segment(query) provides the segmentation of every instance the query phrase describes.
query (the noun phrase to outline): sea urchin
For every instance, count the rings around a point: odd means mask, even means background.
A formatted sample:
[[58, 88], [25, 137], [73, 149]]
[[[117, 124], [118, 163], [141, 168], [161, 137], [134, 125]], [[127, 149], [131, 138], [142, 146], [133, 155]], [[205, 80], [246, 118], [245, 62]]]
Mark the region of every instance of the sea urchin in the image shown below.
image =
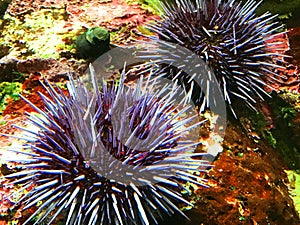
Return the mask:
[[[90, 67], [93, 90], [89, 91], [85, 85], [77, 79], [73, 80], [71, 75], [68, 85], [69, 96], [65, 95], [59, 88], [44, 80], [43, 85], [50, 97], [40, 94], [42, 100], [45, 104], [45, 109], [40, 109], [24, 98], [40, 115], [28, 115], [29, 122], [34, 129], [18, 127], [25, 132], [20, 138], [28, 141], [18, 149], [14, 148], [9, 150], [29, 157], [21, 159], [17, 157], [13, 161], [18, 162], [18, 171], [6, 176], [14, 184], [21, 184], [20, 194], [27, 190], [15, 205], [22, 206], [24, 211], [31, 208], [35, 210], [22, 224], [52, 224], [58, 216], [65, 213], [66, 224], [76, 225], [91, 224], [99, 224], [103, 225], [114, 224], [158, 224], [158, 219], [175, 212], [184, 215], [178, 208], [178, 203], [189, 204], [182, 196], [180, 192], [185, 187], [181, 184], [188, 181], [200, 185], [206, 182], [191, 173], [209, 165], [206, 160], [201, 160], [202, 153], [192, 153], [198, 142], [186, 139], [193, 128], [200, 126], [201, 122], [190, 124], [194, 119], [198, 119], [197, 115], [192, 116], [188, 114], [190, 107], [183, 101], [175, 105], [174, 97], [178, 95], [178, 88], [174, 85], [168, 85], [158, 92], [153, 91], [156, 81], [150, 77], [144, 83], [141, 77], [135, 88], [127, 87], [124, 83], [125, 75], [123, 71], [119, 85], [103, 83], [103, 87], [100, 91], [95, 80], [95, 74]], [[164, 95], [158, 95], [164, 91]]]
[[256, 16], [255, 9], [261, 4], [253, 0], [249, 0], [245, 3], [230, 0], [226, 1], [222, 0], [178, 0], [175, 4], [161, 3], [162, 13], [162, 20], [148, 26], [151, 30], [158, 34], [159, 39], [178, 44], [188, 49], [199, 56], [212, 69], [221, 88], [225, 99], [234, 114], [231, 101], [236, 97], [240, 98], [253, 109], [258, 97], [263, 100], [263, 95], [269, 95], [264, 89], [267, 80], [272, 82], [271, 78], [276, 82], [278, 75], [273, 70], [282, 66], [282, 55], [275, 53], [279, 43], [265, 42], [278, 34], [282, 26], [275, 22], [276, 15], [271, 15], [268, 11], [260, 16]]

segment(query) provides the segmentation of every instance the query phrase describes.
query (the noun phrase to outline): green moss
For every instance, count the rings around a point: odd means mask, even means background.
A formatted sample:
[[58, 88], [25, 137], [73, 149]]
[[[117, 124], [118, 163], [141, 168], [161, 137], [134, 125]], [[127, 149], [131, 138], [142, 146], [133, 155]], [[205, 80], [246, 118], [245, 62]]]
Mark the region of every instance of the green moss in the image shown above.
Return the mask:
[[19, 95], [22, 91], [22, 84], [17, 82], [11, 82], [13, 83], [7, 82], [4, 82], [0, 83], [0, 114], [2, 114], [2, 112], [6, 107], [8, 103], [7, 101], [9, 97], [11, 99], [14, 101], [20, 99]]
[[287, 173], [289, 181], [290, 182], [288, 186], [289, 187], [292, 199], [293, 199], [295, 208], [298, 212], [300, 215], [300, 174], [295, 172], [296, 171], [288, 170], [284, 172], [286, 172]]
[[272, 133], [272, 132], [267, 130], [267, 131], [264, 132], [264, 136], [267, 141], [268, 139], [268, 141], [273, 148], [276, 148], [277, 141], [276, 138], [275, 139]]
[[252, 121], [252, 124], [254, 128], [254, 130], [261, 134], [265, 129], [266, 125], [266, 122], [264, 117], [261, 113], [257, 112], [253, 112], [255, 113], [251, 113], [249, 116], [250, 121]]
[[295, 117], [297, 112], [296, 111], [294, 108], [290, 107], [282, 107], [280, 110], [281, 117], [285, 120], [287, 121], [287, 123], [288, 127], [292, 127], [293, 125], [292, 121]]
[[270, 114], [264, 115], [259, 112], [253, 112], [250, 110], [243, 110], [239, 111], [240, 119], [245, 128], [250, 126], [249, 131], [256, 133], [259, 137], [259, 139], [265, 140], [276, 151], [281, 154], [283, 160], [289, 169], [300, 169], [300, 154], [299, 150], [300, 142], [300, 95], [296, 93], [288, 92], [277, 93], [273, 91], [272, 98], [266, 100], [265, 106]]
[[252, 130], [256, 132], [257, 132], [258, 135], [268, 141], [268, 142], [274, 149], [276, 146], [276, 144], [277, 142], [272, 133], [272, 131], [266, 129], [267, 125], [264, 115], [258, 112], [253, 112], [255, 113], [249, 113], [249, 120], [246, 121], [251, 121]]
[[300, 101], [300, 97], [298, 94], [287, 92], [282, 93], [278, 94], [273, 93], [272, 98], [271, 105], [275, 119], [274, 129], [272, 131], [272, 140], [276, 139], [275, 145], [276, 149], [283, 157], [288, 167], [292, 169], [300, 169], [300, 156], [299, 147], [300, 143], [299, 139], [300, 131], [300, 122], [294, 120], [300, 113], [299, 105]]

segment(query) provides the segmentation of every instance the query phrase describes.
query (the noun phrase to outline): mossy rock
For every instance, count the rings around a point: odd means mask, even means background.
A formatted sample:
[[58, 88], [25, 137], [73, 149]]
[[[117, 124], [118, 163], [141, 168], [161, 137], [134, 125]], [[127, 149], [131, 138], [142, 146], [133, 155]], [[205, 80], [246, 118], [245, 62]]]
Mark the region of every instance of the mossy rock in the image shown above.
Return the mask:
[[78, 56], [86, 59], [87, 58], [96, 58], [98, 57], [109, 50], [110, 39], [110, 35], [109, 31], [101, 27], [96, 27], [89, 29], [84, 33], [78, 36], [76, 43], [77, 52]]

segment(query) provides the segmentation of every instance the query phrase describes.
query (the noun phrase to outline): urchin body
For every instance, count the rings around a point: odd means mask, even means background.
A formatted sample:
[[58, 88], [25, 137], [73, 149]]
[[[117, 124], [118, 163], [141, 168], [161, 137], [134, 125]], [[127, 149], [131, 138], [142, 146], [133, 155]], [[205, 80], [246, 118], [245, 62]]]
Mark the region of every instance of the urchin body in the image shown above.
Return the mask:
[[[66, 224], [78, 225], [89, 224], [158, 224], [158, 218], [175, 212], [183, 214], [174, 202], [189, 204], [180, 194], [182, 188], [181, 181], [187, 181], [202, 185], [190, 172], [198, 170], [199, 166], [207, 165], [206, 161], [192, 159], [191, 157], [202, 155], [191, 153], [197, 142], [182, 140], [191, 128], [187, 126], [195, 117], [181, 118], [181, 114], [187, 111], [190, 106], [182, 105], [175, 108], [167, 101], [159, 98], [152, 93], [149, 85], [144, 90], [140, 85], [134, 89], [128, 89], [124, 84], [124, 74], [119, 85], [104, 86], [100, 92], [94, 79], [96, 74], [92, 74], [93, 91], [88, 91], [86, 86], [78, 80], [71, 80], [68, 86], [69, 96], [65, 95], [60, 89], [51, 85], [45, 80], [44, 86], [51, 98], [41, 95], [46, 108], [41, 110], [25, 99], [41, 116], [27, 116], [35, 131], [22, 128], [25, 132], [24, 136], [19, 138], [27, 140], [27, 144], [21, 146], [22, 150], [11, 149], [11, 151], [27, 155], [28, 159], [15, 159], [19, 164], [20, 171], [6, 176], [6, 178], [12, 179], [12, 184], [22, 184], [20, 194], [24, 190], [30, 190], [16, 203], [24, 206], [23, 210], [29, 209], [39, 204], [33, 214], [27, 218], [23, 224], [52, 224], [59, 215], [66, 212]], [[167, 99], [171, 100], [175, 93], [170, 91]]]
[[248, 1], [244, 4], [235, 0], [223, 1], [196, 0], [196, 4], [189, 0], [178, 0], [175, 4], [161, 3], [163, 11], [162, 20], [150, 26], [151, 30], [158, 34], [159, 39], [178, 44], [190, 50], [194, 53], [200, 56], [203, 61], [208, 64], [213, 71], [218, 81], [223, 93], [225, 99], [230, 107], [235, 97], [241, 98], [245, 103], [251, 107], [256, 103], [257, 98], [262, 99], [269, 94], [263, 88], [267, 85], [265, 81], [274, 82], [270, 79], [276, 80], [277, 74], [273, 71], [282, 65], [282, 55], [276, 53], [276, 48], [279, 43], [267, 43], [266, 41], [277, 35], [282, 26], [275, 22], [276, 15], [272, 15], [268, 12], [260, 16], [255, 15], [255, 11], [259, 4], [253, 0]]

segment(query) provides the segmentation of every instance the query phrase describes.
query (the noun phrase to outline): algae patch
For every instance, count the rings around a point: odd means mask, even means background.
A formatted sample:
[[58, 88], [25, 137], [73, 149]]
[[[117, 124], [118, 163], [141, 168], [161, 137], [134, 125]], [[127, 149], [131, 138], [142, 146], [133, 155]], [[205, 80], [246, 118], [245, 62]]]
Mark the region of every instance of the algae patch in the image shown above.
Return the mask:
[[11, 16], [6, 14], [2, 23], [2, 32], [0, 35], [0, 43], [2, 43], [2, 47], [9, 46], [10, 48], [8, 53], [10, 57], [14, 57], [20, 59], [28, 59], [28, 57], [45, 59], [50, 58], [56, 59], [60, 57], [60, 52], [67, 50], [76, 52], [72, 41], [75, 40], [77, 35], [83, 30], [81, 26], [73, 28], [71, 32], [66, 26], [65, 15], [66, 14], [65, 9], [56, 8], [54, 9], [40, 9], [39, 11], [33, 12], [20, 16]]
[[1, 115], [3, 110], [5, 109], [7, 105], [10, 100], [14, 101], [20, 99], [19, 95], [22, 91], [22, 84], [18, 82], [4, 82], [0, 83], [0, 115]]
[[284, 172], [286, 172], [289, 180], [289, 184], [288, 186], [290, 190], [291, 196], [293, 199], [295, 208], [300, 215], [300, 174], [296, 173], [297, 172], [290, 170], [288, 170]]

